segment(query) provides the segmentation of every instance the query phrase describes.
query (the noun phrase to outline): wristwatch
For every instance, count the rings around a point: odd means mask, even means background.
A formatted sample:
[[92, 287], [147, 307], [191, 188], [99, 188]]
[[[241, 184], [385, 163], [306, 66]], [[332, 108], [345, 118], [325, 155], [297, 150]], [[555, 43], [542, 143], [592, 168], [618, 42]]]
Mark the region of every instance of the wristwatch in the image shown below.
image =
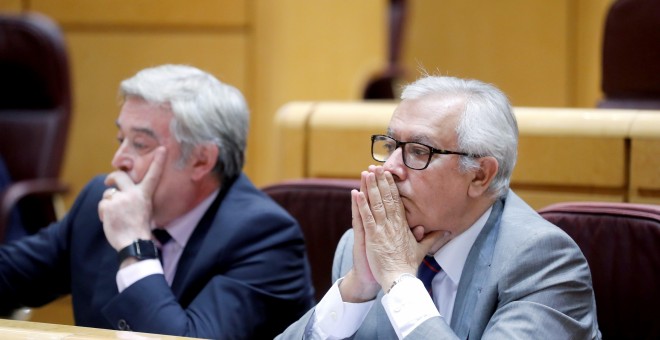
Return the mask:
[[147, 240], [138, 239], [131, 244], [122, 249], [118, 253], [119, 263], [121, 264], [126, 258], [130, 257], [134, 257], [139, 261], [147, 259], [159, 259], [158, 249], [153, 241]]

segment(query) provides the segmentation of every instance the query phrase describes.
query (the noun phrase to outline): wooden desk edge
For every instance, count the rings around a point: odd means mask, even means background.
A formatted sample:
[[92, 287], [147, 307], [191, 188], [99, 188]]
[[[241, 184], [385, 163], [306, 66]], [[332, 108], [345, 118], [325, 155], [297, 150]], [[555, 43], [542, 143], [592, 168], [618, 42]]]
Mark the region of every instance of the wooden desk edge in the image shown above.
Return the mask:
[[5, 339], [76, 339], [80, 340], [103, 339], [122, 339], [126, 340], [151, 339], [161, 339], [165, 340], [184, 339], [193, 339], [191, 338], [155, 334], [92, 328], [86, 327], [64, 325], [14, 320], [0, 319], [0, 338]]

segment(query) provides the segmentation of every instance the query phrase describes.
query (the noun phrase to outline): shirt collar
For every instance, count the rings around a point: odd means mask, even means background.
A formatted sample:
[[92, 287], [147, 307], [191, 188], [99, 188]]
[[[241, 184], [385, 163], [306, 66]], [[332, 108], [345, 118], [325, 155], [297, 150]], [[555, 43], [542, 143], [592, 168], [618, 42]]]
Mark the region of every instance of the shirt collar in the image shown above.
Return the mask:
[[172, 240], [181, 246], [185, 246], [199, 222], [218, 194], [220, 190], [216, 190], [190, 211], [183, 215], [175, 219], [164, 227], [172, 237]]
[[467, 257], [477, 237], [485, 225], [492, 210], [492, 205], [473, 225], [455, 238], [450, 241], [434, 254], [434, 257], [442, 269], [453, 282], [457, 285], [460, 280]]

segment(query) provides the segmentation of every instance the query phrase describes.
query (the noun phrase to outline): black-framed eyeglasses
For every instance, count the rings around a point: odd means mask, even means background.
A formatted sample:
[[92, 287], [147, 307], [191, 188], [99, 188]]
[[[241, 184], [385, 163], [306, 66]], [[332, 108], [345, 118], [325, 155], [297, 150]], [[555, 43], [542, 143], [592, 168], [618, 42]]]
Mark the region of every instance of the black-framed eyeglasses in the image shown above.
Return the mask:
[[421, 143], [413, 142], [401, 142], [387, 135], [371, 135], [371, 150], [373, 159], [379, 162], [386, 162], [395, 150], [400, 147], [402, 148], [402, 155], [404, 164], [409, 168], [415, 170], [422, 170], [427, 168], [434, 154], [453, 154], [471, 157], [481, 157], [479, 156], [461, 152], [439, 149]]

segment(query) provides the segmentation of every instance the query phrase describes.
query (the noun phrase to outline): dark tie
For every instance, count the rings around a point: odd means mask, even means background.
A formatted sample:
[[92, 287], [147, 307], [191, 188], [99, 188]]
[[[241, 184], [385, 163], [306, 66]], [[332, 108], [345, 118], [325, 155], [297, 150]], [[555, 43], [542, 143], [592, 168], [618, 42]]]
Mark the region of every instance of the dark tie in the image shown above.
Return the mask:
[[162, 253], [162, 249], [164, 245], [170, 241], [172, 237], [166, 230], [157, 228], [157, 229], [152, 230], [152, 233], [157, 240], [159, 241], [160, 245], [160, 247], [158, 247], [159, 251], [159, 260], [163, 263]]
[[428, 292], [432, 297], [432, 285], [431, 283], [435, 275], [441, 271], [441, 268], [433, 256], [427, 255], [423, 260], [418, 269], [418, 277], [423, 283]]
[[167, 242], [169, 242], [170, 241], [172, 237], [171, 236], [166, 230], [157, 228], [159, 229], [156, 229], [152, 230], [152, 232], [154, 236], [159, 242], [163, 247]]

